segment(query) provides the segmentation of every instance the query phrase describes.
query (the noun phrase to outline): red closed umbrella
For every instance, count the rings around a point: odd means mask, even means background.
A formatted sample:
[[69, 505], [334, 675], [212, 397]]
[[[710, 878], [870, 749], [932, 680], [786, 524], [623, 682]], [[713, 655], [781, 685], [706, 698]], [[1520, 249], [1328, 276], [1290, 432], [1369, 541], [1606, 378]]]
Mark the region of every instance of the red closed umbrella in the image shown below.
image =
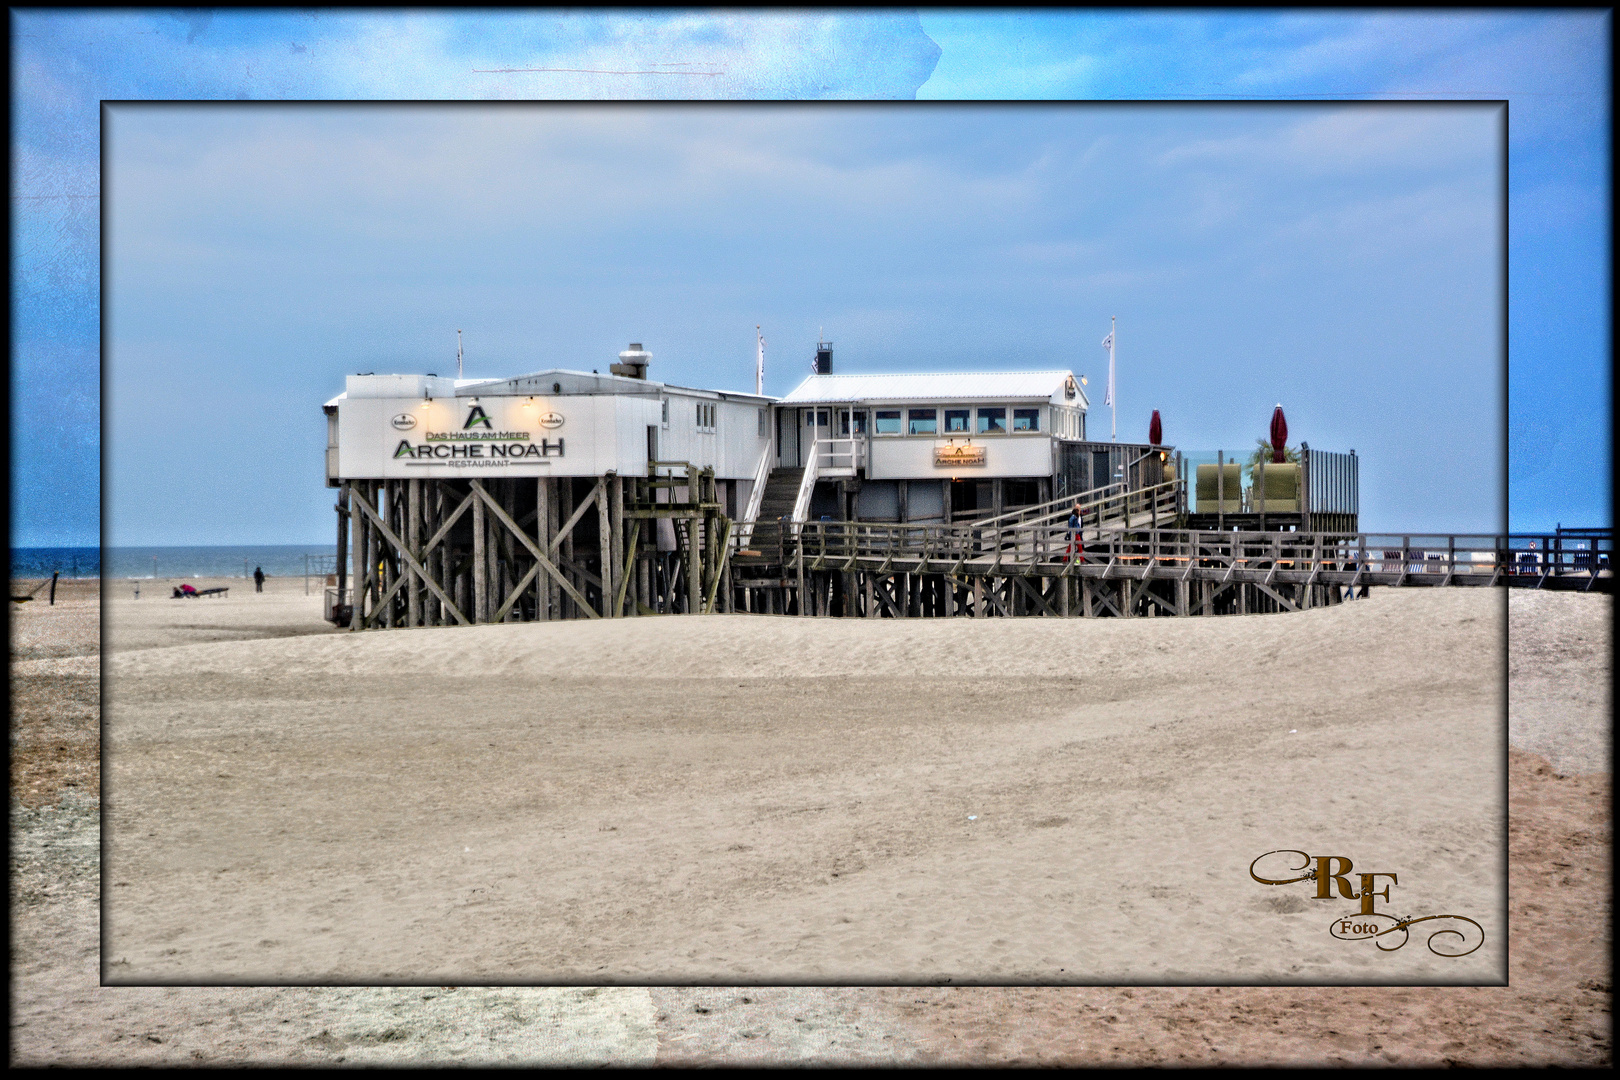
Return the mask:
[[1285, 463], [1284, 449], [1286, 444], [1288, 430], [1285, 417], [1280, 403], [1276, 406], [1271, 420], [1270, 431], [1272, 450], [1272, 463]]
[[1151, 416], [1149, 432], [1149, 440], [1151, 445], [1160, 445], [1162, 442], [1162, 426], [1159, 411], [1154, 409]]

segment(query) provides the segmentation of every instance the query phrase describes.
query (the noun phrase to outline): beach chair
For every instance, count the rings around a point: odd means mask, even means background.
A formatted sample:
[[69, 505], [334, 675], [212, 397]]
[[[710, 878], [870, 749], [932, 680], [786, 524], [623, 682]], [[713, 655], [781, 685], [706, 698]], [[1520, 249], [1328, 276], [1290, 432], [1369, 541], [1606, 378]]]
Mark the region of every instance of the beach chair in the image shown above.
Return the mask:
[[1301, 466], [1297, 463], [1289, 462], [1278, 464], [1268, 462], [1252, 471], [1260, 490], [1251, 490], [1250, 507], [1253, 512], [1282, 513], [1300, 513]]
[[40, 583], [36, 588], [26, 595], [11, 594], [11, 600], [15, 602], [22, 603], [28, 602], [34, 600], [45, 587], [50, 584], [51, 579], [47, 578]]
[[[1220, 466], [1213, 464], [1198, 464], [1196, 474], [1196, 513], [1239, 513], [1242, 499], [1241, 466], [1234, 461]], [[1223, 470], [1223, 475], [1218, 475], [1218, 469]]]

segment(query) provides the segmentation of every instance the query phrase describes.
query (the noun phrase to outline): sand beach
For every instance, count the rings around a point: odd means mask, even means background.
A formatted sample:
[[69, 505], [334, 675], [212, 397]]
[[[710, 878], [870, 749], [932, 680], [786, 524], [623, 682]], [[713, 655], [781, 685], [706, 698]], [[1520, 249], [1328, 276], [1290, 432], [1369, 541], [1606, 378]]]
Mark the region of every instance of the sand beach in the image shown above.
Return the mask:
[[[263, 595], [235, 580], [226, 598], [178, 601], [107, 583], [105, 686], [97, 683], [94, 595], [14, 611], [13, 895], [18, 942], [13, 1060], [500, 1061], [871, 1061], [1594, 1063], [1608, 1059], [1608, 598], [1459, 590], [1375, 590], [1370, 600], [1303, 613], [1214, 619], [837, 621], [741, 616], [348, 633], [325, 627], [301, 580], [269, 582]], [[1390, 954], [1327, 934], [1331, 916], [1304, 886], [1269, 888], [1247, 878], [1249, 860], [1272, 848], [1302, 848], [1400, 874], [1395, 914], [1466, 913], [1484, 927], [1484, 946], [1462, 959], [1436, 957], [1419, 936]], [[96, 921], [94, 693], [106, 711], [105, 926]], [[135, 983], [412, 982], [416, 988], [156, 987]], [[1502, 635], [1513, 658], [1508, 730], [1502, 727]], [[738, 984], [902, 983], [873, 989]], [[468, 989], [485, 981], [558, 986]]]

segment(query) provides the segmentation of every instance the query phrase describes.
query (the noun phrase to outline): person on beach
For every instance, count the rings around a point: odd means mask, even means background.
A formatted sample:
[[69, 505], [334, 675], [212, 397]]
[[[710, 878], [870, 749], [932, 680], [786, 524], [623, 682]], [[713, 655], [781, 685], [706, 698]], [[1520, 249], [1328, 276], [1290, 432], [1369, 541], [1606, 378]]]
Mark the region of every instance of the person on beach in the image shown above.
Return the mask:
[[1078, 554], [1078, 562], [1084, 563], [1084, 549], [1081, 537], [1081, 527], [1082, 509], [1080, 504], [1076, 503], [1073, 507], [1066, 525], [1070, 535], [1069, 545], [1066, 554], [1066, 561], [1073, 561], [1073, 557]]
[[261, 567], [256, 567], [253, 576], [255, 583], [255, 591], [261, 593], [265, 576]]

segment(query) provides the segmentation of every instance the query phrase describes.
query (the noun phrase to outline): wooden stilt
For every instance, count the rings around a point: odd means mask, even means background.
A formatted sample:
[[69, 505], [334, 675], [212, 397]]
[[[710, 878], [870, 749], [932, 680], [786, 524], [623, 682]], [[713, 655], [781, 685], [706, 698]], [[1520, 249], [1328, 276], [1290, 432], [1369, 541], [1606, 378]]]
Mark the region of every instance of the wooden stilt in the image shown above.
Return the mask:
[[[406, 482], [408, 487], [406, 540], [413, 556], [419, 559], [421, 554], [422, 481], [413, 479]], [[404, 571], [407, 575], [407, 626], [414, 627], [422, 625], [421, 583], [414, 571], [407, 567]]]
[[[379, 594], [378, 583], [379, 543], [375, 525], [368, 516], [366, 520], [366, 542], [365, 581], [367, 596], [367, 620], [375, 613]], [[381, 481], [366, 482], [367, 492], [367, 501], [375, 510], [380, 503]]]
[[339, 486], [336, 506], [337, 520], [337, 546], [335, 567], [336, 571], [337, 603], [343, 604], [348, 584], [350, 559], [349, 552], [349, 481], [342, 481]]
[[347, 485], [349, 489], [350, 531], [352, 539], [353, 586], [351, 595], [352, 611], [350, 630], [360, 630], [363, 625], [365, 602], [366, 531], [359, 500], [363, 498], [364, 481], [350, 481]]
[[[576, 508], [573, 487], [573, 478], [558, 478], [558, 510], [559, 516], [573, 521]], [[574, 562], [575, 548], [571, 528], [563, 537], [560, 547], [561, 554], [566, 563], [570, 565]], [[558, 599], [562, 618], [577, 618], [580, 614], [566, 593], [560, 593]], [[572, 569], [565, 569], [564, 574], [577, 590], [582, 583]]]
[[689, 614], [697, 614], [700, 610], [702, 575], [700, 538], [698, 534], [699, 517], [686, 518], [687, 533], [686, 556], [687, 554], [685, 612]]
[[[626, 560], [626, 533], [624, 517], [624, 478], [612, 473], [609, 495], [609, 527], [610, 545], [609, 558], [614, 569], [611, 593], [616, 597], [627, 590], [623, 584], [627, 577]], [[617, 618], [623, 614], [623, 604], [616, 604], [609, 616]]]
[[474, 605], [474, 624], [485, 623], [489, 615], [488, 604], [487, 553], [488, 533], [484, 502], [475, 498], [472, 508], [473, 553], [472, 582]]
[[808, 617], [806, 585], [806, 573], [804, 553], [804, 547], [801, 536], [801, 542], [795, 545], [795, 555], [797, 575], [797, 593], [798, 615]]
[[612, 553], [614, 548], [611, 517], [609, 512], [608, 483], [599, 483], [596, 487], [596, 507], [598, 519], [598, 560], [600, 567], [599, 575], [602, 580], [600, 605], [604, 617], [612, 617], [612, 599], [614, 595], [612, 584], [616, 569], [613, 562]]

